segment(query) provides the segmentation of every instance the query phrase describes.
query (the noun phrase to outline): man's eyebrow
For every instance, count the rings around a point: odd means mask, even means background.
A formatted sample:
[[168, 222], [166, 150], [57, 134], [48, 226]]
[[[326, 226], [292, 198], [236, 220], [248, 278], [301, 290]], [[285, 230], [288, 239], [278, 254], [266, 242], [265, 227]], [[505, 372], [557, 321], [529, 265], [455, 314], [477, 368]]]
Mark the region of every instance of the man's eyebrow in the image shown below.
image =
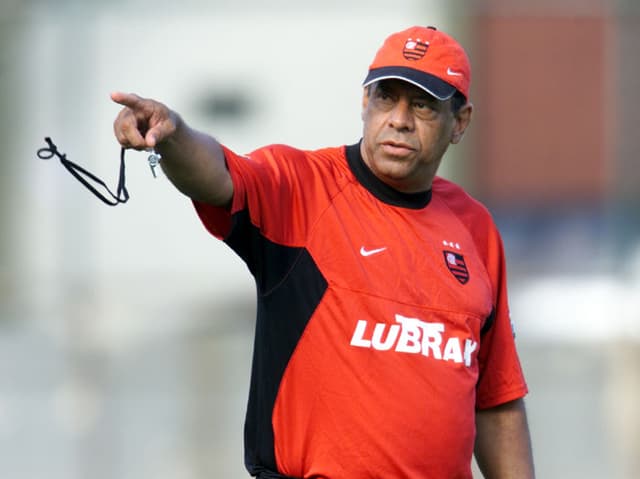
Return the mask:
[[387, 92], [392, 89], [392, 86], [386, 81], [379, 81], [376, 86], [376, 90], [382, 90]]
[[422, 91], [416, 91], [414, 95], [412, 95], [414, 99], [418, 99], [428, 101], [426, 102], [439, 104], [442, 102], [436, 98], [432, 95], [426, 92]]

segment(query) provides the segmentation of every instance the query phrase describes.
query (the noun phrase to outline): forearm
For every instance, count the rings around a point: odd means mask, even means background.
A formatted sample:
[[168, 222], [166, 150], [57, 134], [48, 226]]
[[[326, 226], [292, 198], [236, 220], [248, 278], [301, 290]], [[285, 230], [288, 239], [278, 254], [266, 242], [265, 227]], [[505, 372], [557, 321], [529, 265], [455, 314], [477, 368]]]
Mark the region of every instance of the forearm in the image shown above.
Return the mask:
[[231, 200], [233, 192], [233, 188], [230, 176], [226, 167], [223, 150], [219, 143], [210, 136], [190, 128], [176, 113], [176, 129], [174, 133], [158, 144], [156, 149], [162, 156], [161, 165], [164, 172], [171, 182], [183, 193], [193, 199], [219, 206], [227, 205]]
[[477, 463], [486, 479], [531, 479], [535, 478], [529, 431], [523, 399], [519, 399], [494, 408], [477, 411], [476, 416], [476, 425], [477, 431], [475, 447], [475, 454]]

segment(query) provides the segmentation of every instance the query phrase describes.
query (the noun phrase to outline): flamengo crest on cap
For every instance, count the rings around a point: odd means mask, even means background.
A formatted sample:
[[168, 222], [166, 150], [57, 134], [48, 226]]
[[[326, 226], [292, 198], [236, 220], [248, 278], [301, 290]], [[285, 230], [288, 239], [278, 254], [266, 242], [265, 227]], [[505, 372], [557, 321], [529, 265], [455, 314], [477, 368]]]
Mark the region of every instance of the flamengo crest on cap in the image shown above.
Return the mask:
[[412, 61], [419, 60], [424, 57], [424, 56], [427, 51], [429, 46], [429, 42], [424, 42], [419, 39], [414, 40], [410, 38], [406, 41], [403, 50], [403, 55], [405, 59]]
[[443, 250], [444, 257], [445, 263], [450, 271], [458, 281], [462, 284], [466, 284], [469, 280], [470, 275], [465, 262], [463, 255], [447, 250]]

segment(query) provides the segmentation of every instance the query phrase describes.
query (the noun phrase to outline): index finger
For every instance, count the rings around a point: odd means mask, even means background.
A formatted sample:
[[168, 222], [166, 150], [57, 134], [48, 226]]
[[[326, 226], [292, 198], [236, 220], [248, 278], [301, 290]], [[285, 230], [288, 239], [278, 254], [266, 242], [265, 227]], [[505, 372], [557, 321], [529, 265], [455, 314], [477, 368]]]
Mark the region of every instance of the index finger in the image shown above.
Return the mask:
[[112, 92], [110, 96], [113, 101], [121, 105], [134, 109], [141, 107], [143, 100], [140, 96], [132, 93]]

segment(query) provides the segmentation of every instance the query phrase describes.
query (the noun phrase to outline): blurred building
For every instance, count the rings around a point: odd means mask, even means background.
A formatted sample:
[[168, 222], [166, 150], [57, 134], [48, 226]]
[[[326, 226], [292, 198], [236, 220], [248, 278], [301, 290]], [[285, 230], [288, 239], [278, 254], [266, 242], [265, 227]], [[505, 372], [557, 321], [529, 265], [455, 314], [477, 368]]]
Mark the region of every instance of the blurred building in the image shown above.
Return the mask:
[[[640, 3], [627, 1], [520, 1], [488, 0], [476, 3], [472, 24], [476, 117], [473, 133], [470, 186], [491, 209], [502, 231], [510, 263], [512, 312], [520, 334], [527, 342], [525, 361], [532, 389], [529, 401], [533, 409], [532, 420], [540, 477], [638, 477], [640, 473], [640, 415], [635, 411], [640, 389], [640, 227], [640, 175], [635, 165], [640, 149], [640, 138], [633, 132], [640, 84], [640, 62], [636, 53], [640, 43]], [[547, 430], [542, 441], [540, 428]]]
[[529, 261], [528, 268], [563, 268], [577, 272], [603, 268], [602, 260], [618, 272], [625, 269], [618, 258], [632, 256], [640, 230], [640, 217], [635, 213], [640, 197], [640, 176], [633, 164], [639, 148], [638, 138], [632, 131], [640, 64], [633, 52], [640, 42], [638, 31], [638, 7], [635, 3], [594, 0], [575, 2], [511, 2], [491, 0], [478, 9], [474, 23], [477, 99], [478, 108], [485, 121], [476, 126], [474, 144], [480, 150], [479, 161], [474, 162], [477, 193], [500, 212], [518, 210], [520, 226], [533, 225], [547, 237], [551, 230], [566, 232], [573, 228], [576, 234], [564, 244], [549, 245], [532, 234], [521, 234]]

